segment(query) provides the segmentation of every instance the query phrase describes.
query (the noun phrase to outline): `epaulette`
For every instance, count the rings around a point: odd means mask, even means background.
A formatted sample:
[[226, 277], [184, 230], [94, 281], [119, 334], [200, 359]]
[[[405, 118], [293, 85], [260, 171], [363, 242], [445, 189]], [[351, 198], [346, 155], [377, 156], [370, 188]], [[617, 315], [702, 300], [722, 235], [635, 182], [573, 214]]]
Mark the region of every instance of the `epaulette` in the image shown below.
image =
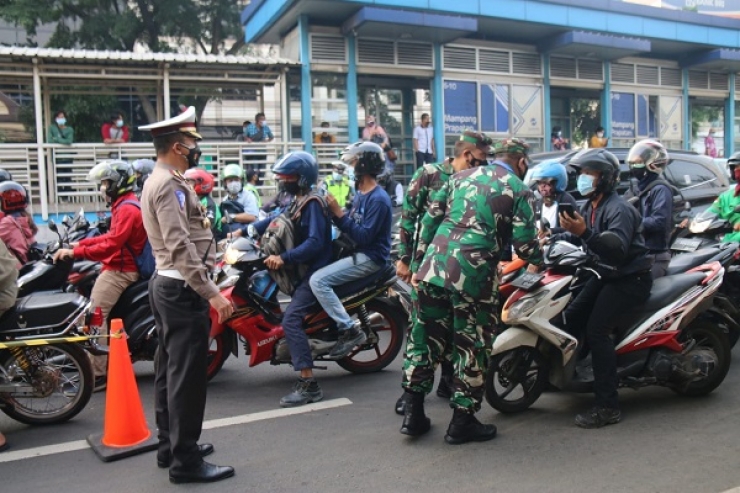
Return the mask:
[[170, 169], [170, 173], [177, 179], [181, 181], [187, 181], [183, 174], [178, 170], [174, 169]]

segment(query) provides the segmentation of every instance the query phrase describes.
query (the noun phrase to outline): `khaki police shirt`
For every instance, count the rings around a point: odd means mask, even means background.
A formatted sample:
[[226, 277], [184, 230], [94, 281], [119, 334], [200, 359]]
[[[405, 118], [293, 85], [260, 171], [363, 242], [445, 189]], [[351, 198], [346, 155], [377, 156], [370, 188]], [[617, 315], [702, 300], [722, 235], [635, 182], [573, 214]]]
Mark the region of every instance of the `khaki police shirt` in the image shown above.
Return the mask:
[[4, 242], [0, 241], [0, 315], [15, 305], [17, 294], [17, 282], [18, 270], [16, 266], [18, 260], [8, 250]]
[[[177, 270], [189, 286], [206, 300], [220, 293], [218, 289], [207, 275], [214, 264], [216, 247], [209, 224], [205, 223], [206, 213], [193, 189], [179, 172], [158, 162], [154, 170], [145, 183], [141, 199], [143, 222], [155, 257], [157, 270]], [[205, 255], [206, 265], [202, 264]]]

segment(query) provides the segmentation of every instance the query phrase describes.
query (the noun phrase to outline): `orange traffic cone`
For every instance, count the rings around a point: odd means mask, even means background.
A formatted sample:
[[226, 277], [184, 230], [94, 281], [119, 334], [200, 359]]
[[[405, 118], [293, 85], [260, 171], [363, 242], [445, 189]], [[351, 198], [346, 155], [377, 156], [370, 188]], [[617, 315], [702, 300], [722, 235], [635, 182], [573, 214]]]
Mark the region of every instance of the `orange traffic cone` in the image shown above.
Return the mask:
[[103, 433], [88, 436], [87, 441], [99, 457], [105, 462], [109, 462], [156, 449], [159, 441], [150, 431], [147, 425], [127, 345], [126, 337], [121, 319], [115, 319], [111, 321], [111, 337], [109, 345], [108, 379], [106, 394], [106, 406]]

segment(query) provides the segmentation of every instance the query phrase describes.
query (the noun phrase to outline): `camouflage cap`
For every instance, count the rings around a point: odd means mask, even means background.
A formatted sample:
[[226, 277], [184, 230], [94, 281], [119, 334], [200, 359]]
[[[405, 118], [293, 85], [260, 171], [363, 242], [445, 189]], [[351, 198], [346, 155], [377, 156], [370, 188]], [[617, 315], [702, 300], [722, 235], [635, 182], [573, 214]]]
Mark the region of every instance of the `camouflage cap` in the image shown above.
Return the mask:
[[492, 150], [493, 154], [522, 154], [527, 155], [529, 151], [530, 147], [524, 140], [514, 137], [507, 138], [495, 143]]
[[486, 153], [490, 153], [490, 147], [493, 143], [492, 139], [488, 137], [483, 133], [469, 130], [460, 135], [459, 141], [467, 142], [474, 145], [479, 149]]

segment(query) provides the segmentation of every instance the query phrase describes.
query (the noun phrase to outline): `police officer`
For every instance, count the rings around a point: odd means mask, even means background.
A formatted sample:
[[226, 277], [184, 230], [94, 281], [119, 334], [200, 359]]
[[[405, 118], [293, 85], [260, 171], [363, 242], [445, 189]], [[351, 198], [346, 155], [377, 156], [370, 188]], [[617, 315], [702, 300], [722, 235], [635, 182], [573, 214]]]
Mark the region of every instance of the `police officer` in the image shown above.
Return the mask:
[[156, 165], [144, 189], [141, 202], [144, 226], [149, 238], [156, 260], [157, 271], [151, 280], [150, 299], [155, 319], [159, 342], [155, 383], [155, 399], [159, 444], [157, 463], [160, 468], [169, 467], [169, 478], [172, 483], [211, 482], [233, 476], [234, 468], [217, 466], [204, 461], [202, 457], [214, 451], [211, 444], [199, 444], [206, 398], [206, 363], [210, 323], [209, 304], [217, 312], [220, 323], [232, 316], [233, 307], [207, 275], [213, 263], [215, 250], [209, 222], [196, 194], [182, 174], [188, 169], [197, 166], [201, 152], [196, 142], [201, 139], [195, 125], [195, 108], [191, 106], [177, 117], [139, 128], [152, 132], [157, 158]]
[[[454, 411], [445, 438], [446, 443], [455, 444], [493, 439], [497, 433], [495, 425], [479, 423], [474, 414], [479, 410], [484, 392], [485, 372], [497, 324], [498, 302], [497, 266], [501, 256], [501, 245], [512, 244], [520, 257], [535, 265], [542, 261], [535, 227], [531, 193], [521, 180], [527, 170], [525, 147], [520, 140], [510, 139], [497, 146], [497, 152], [524, 156], [512, 165], [515, 174], [500, 165], [483, 165], [486, 153], [474, 155], [473, 168], [458, 173], [451, 177], [445, 188], [436, 194], [422, 222], [422, 231], [417, 254], [424, 244], [428, 244], [419, 269], [411, 281], [418, 280], [418, 317], [412, 330], [415, 337], [426, 342], [426, 348], [408, 348], [403, 368], [409, 378], [403, 385], [408, 393], [406, 411], [400, 433], [413, 436], [420, 435], [429, 431], [430, 423], [424, 412], [424, 396], [432, 390], [434, 363], [450, 344], [454, 368], [450, 404]], [[436, 229], [431, 243], [426, 243], [424, 231], [437, 222], [439, 217], [443, 219]]]
[[336, 198], [342, 208], [351, 205], [352, 186], [350, 183], [348, 178], [345, 173], [347, 167], [342, 161], [332, 162], [332, 173], [330, 178], [326, 180], [327, 192]]

